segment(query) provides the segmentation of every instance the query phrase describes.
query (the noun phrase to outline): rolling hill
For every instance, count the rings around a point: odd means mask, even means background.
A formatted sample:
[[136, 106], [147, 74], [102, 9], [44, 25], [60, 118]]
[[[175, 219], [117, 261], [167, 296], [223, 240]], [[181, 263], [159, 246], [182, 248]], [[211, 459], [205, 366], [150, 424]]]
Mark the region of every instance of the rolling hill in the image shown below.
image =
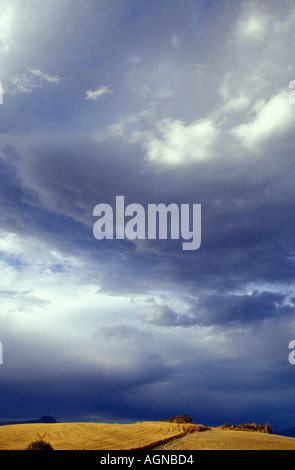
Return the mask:
[[144, 450], [148, 449], [153, 450], [295, 450], [295, 438], [287, 437], [259, 432], [218, 428], [208, 428], [204, 426], [192, 424], [183, 424], [171, 422], [141, 422], [133, 424], [74, 423], [38, 423], [5, 425], [0, 428], [0, 450], [24, 450], [33, 441], [42, 439], [51, 444], [54, 450]]

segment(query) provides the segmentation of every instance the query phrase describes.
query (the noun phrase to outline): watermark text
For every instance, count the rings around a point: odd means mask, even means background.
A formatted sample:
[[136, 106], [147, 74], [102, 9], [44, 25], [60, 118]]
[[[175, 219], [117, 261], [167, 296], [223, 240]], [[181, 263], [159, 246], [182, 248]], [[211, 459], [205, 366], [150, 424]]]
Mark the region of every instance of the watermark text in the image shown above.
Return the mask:
[[201, 204], [193, 204], [191, 208], [189, 204], [181, 204], [180, 207], [176, 204], [172, 203], [167, 206], [163, 203], [157, 204], [148, 204], [146, 210], [141, 204], [133, 203], [125, 207], [125, 203], [124, 196], [116, 196], [116, 200], [115, 215], [112, 207], [108, 204], [100, 204], [96, 205], [93, 211], [93, 216], [99, 218], [95, 223], [93, 227], [93, 235], [97, 240], [108, 239], [113, 239], [122, 240], [126, 238], [130, 240], [143, 240], [147, 239], [152, 240], [165, 240], [169, 239], [173, 240], [183, 239], [182, 250], [196, 250], [200, 248], [201, 244]]
[[292, 90], [294, 91], [290, 92], [289, 97], [289, 103], [293, 105], [295, 105], [295, 80], [291, 80], [293, 81], [290, 81], [288, 87], [290, 89], [294, 89]]
[[293, 349], [292, 350], [289, 355], [289, 362], [291, 365], [295, 365], [295, 340], [293, 340], [289, 342], [289, 349]]

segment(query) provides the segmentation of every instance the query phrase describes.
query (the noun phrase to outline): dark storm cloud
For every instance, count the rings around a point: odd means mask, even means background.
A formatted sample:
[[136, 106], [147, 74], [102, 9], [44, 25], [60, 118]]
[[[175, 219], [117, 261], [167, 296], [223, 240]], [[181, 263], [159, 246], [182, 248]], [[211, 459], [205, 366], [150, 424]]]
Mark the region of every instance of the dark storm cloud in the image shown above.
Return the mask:
[[[6, 351], [5, 362], [2, 368], [1, 393], [2, 413], [8, 410], [16, 416], [23, 416], [43, 414], [44, 410], [58, 418], [72, 417], [73, 409], [78, 410], [84, 416], [94, 410], [103, 413], [110, 413], [113, 417], [121, 416], [126, 419], [142, 419], [141, 403], [132, 402], [132, 395], [137, 394], [136, 390], [148, 386], [170, 380], [177, 372], [175, 367], [167, 365], [156, 353], [150, 352], [138, 360], [134, 358], [133, 363], [127, 364], [122, 360], [110, 366], [104, 363], [105, 357], [97, 357], [94, 364], [90, 365], [79, 356], [79, 344], [74, 344], [71, 349], [61, 348], [54, 338], [47, 338], [46, 345], [39, 339], [28, 335], [24, 338], [15, 341], [4, 338], [4, 343]], [[23, 354], [25, 344], [27, 340], [31, 340], [30, 350]], [[114, 334], [110, 330], [103, 333], [110, 337]], [[22, 365], [22, 371], [17, 373], [20, 361]], [[21, 395], [16, 402], [20, 387], [22, 391]]]
[[199, 300], [192, 300], [187, 313], [178, 313], [174, 310], [166, 305], [155, 305], [148, 307], [141, 312], [141, 318], [143, 322], [161, 326], [174, 327], [211, 326], [229, 328], [253, 326], [261, 322], [275, 318], [282, 320], [284, 318], [288, 321], [289, 316], [294, 313], [294, 303], [286, 294], [270, 292], [266, 291], [262, 292], [255, 291], [249, 294], [214, 293], [207, 294], [199, 291], [197, 298]]
[[294, 306], [287, 306], [285, 303], [287, 299], [285, 295], [271, 292], [255, 292], [248, 295], [232, 295], [228, 294], [224, 295], [221, 294], [209, 296], [204, 296], [196, 307], [196, 316], [200, 317], [200, 322], [209, 325], [217, 324], [225, 326], [256, 323], [268, 319], [275, 317], [289, 316], [294, 310]]
[[[41, 231], [44, 224], [49, 235], [62, 243], [68, 221], [67, 235], [82, 253], [102, 254], [101, 248], [107, 248], [107, 254], [125, 253], [130, 258], [128, 263], [119, 257], [115, 260], [119, 283], [106, 270], [103, 285], [104, 289], [136, 291], [153, 288], [157, 279], [163, 286], [178, 283], [191, 293], [195, 289], [238, 289], [255, 282], [289, 282], [294, 276], [294, 264], [292, 260], [294, 225], [292, 221], [294, 190], [292, 183], [288, 184], [291, 161], [287, 155], [270, 155], [268, 159], [257, 157], [255, 167], [253, 160], [244, 162], [236, 161], [233, 156], [203, 164], [196, 164], [189, 170], [180, 168], [176, 174], [168, 169], [157, 175], [143, 164], [141, 147], [128, 145], [119, 148], [111, 142], [91, 143], [85, 138], [71, 138], [71, 145], [66, 137], [55, 139], [54, 145], [43, 138], [35, 139], [34, 143], [25, 140], [21, 142], [19, 153], [21, 160], [12, 156], [9, 165], [14, 165], [14, 180], [10, 169], [10, 188], [17, 187], [17, 181], [22, 181], [22, 194], [18, 197], [27, 202], [11, 210], [11, 200], [2, 206], [3, 217], [7, 222], [17, 218], [20, 230], [26, 225], [26, 230]], [[126, 204], [136, 202], [146, 206], [150, 203], [202, 203], [202, 244], [200, 250], [188, 254], [181, 251], [180, 243], [157, 241], [137, 241], [136, 246], [131, 242], [99, 242], [93, 238], [92, 229], [95, 220], [91, 212], [97, 203], [105, 202], [114, 207], [116, 195], [125, 195]], [[15, 193], [13, 189], [5, 190], [2, 198], [11, 199]], [[75, 223], [81, 224], [81, 235], [75, 239]], [[25, 221], [35, 213], [35, 222], [28, 226]], [[145, 264], [147, 274], [139, 277], [137, 273]], [[45, 215], [41, 217], [40, 203]]]

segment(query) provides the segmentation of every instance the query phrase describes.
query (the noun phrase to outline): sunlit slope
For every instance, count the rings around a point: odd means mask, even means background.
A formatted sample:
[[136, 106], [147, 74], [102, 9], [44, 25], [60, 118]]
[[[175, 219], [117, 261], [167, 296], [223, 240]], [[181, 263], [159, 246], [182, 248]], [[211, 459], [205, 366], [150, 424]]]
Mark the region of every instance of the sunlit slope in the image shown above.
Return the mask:
[[39, 424], [24, 424], [4, 426], [0, 426], [0, 450], [25, 450], [28, 444], [34, 441], [42, 439], [50, 443], [54, 450], [127, 450], [139, 448], [150, 448], [168, 450], [295, 450], [295, 439], [276, 435], [253, 432], [230, 430], [215, 428], [202, 432], [192, 432], [193, 426], [182, 424], [163, 422], [143, 422], [132, 424], [73, 423]]
[[281, 436], [270, 434], [266, 434], [258, 432], [251, 432], [236, 430], [225, 430], [217, 428], [214, 428], [209, 431], [200, 433], [188, 434], [176, 440], [173, 440], [163, 445], [157, 447], [158, 450], [238, 450], [295, 450], [295, 438]]
[[144, 447], [152, 444], [156, 444], [174, 437], [181, 436], [185, 433], [185, 425], [162, 422], [143, 422], [132, 424], [112, 424], [90, 423], [67, 423], [45, 424], [25, 424], [2, 426], [0, 428], [0, 450], [24, 450], [30, 442], [42, 439], [50, 443], [55, 450], [125, 450]]

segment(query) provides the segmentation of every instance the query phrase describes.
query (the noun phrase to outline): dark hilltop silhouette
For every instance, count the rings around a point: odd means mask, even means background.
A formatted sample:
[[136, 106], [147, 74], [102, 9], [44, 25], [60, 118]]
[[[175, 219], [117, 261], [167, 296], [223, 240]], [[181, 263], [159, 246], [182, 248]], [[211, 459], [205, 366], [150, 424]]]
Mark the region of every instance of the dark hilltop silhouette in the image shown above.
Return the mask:
[[0, 426], [8, 425], [23, 424], [43, 423], [58, 423], [58, 422], [54, 417], [50, 416], [42, 416], [42, 417], [36, 420], [20, 421], [4, 421], [0, 422]]

